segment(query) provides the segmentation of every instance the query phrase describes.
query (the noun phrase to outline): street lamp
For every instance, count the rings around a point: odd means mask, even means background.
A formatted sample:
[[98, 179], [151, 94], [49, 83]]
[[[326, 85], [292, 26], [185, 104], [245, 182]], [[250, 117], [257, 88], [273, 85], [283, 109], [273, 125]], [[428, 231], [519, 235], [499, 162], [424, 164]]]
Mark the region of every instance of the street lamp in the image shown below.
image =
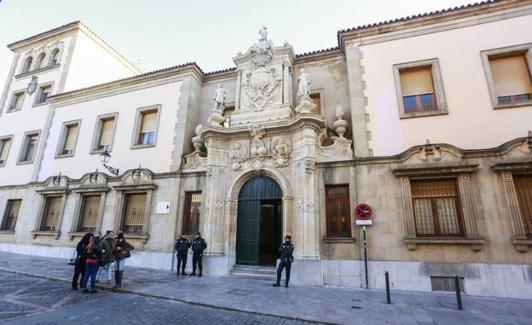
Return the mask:
[[106, 148], [101, 154], [100, 156], [100, 160], [103, 166], [111, 173], [116, 176], [118, 176], [119, 170], [119, 169], [107, 165], [108, 162], [110, 161], [111, 157], [110, 153], [109, 153]]

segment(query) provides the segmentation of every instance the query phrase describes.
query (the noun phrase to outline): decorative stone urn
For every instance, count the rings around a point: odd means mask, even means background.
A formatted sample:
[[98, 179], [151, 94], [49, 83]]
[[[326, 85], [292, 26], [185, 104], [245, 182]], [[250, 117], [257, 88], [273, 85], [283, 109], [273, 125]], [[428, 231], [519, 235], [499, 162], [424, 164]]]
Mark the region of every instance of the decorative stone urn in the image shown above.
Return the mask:
[[343, 118], [345, 114], [345, 113], [340, 105], [337, 105], [336, 111], [336, 115], [337, 121], [333, 122], [333, 126], [336, 132], [339, 136], [339, 137], [343, 139], [344, 135], [347, 131], [348, 125], [349, 123], [345, 120]]

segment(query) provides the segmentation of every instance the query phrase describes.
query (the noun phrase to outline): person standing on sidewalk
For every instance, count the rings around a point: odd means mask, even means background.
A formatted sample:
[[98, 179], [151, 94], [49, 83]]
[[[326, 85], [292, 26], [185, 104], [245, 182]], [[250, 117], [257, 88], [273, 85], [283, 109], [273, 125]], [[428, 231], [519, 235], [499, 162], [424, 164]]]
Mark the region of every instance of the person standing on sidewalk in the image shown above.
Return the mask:
[[[102, 252], [101, 249], [101, 240], [98, 236], [93, 236], [89, 242], [86, 248], [86, 271], [82, 283], [83, 293], [96, 293], [96, 277], [101, 261]], [[87, 289], [87, 283], [90, 277], [91, 290]]]
[[196, 273], [196, 268], [199, 267], [199, 275], [197, 276], [201, 277], [203, 268], [202, 265], [202, 259], [204, 250], [208, 247], [205, 241], [201, 236], [201, 232], [197, 232], [196, 237], [193, 241], [192, 243], [193, 259], [193, 272], [190, 274], [195, 277]]
[[272, 285], [275, 287], [280, 287], [280, 282], [283, 268], [286, 268], [286, 273], [285, 286], [287, 289], [290, 277], [291, 265], [293, 261], [293, 256], [294, 246], [291, 242], [291, 236], [287, 235], [285, 238], [285, 242], [280, 246], [278, 250], [280, 254], [280, 262], [277, 271], [277, 280], [275, 284]]
[[115, 261], [116, 266], [115, 271], [115, 285], [112, 290], [116, 290], [122, 287], [123, 274], [126, 264], [126, 258], [129, 258], [131, 255], [130, 251], [134, 250], [134, 247], [125, 240], [123, 232], [119, 232], [117, 236], [117, 240], [113, 250]]
[[116, 243], [114, 238], [115, 236], [113, 231], [107, 229], [106, 234], [103, 238], [102, 243], [102, 255], [101, 266], [98, 271], [97, 280], [101, 279], [105, 276], [107, 280], [107, 284], [110, 284], [112, 279], [112, 273], [113, 269], [114, 257], [113, 250]]
[[74, 265], [74, 273], [72, 281], [72, 290], [78, 290], [78, 281], [80, 286], [80, 288], [85, 274], [86, 266], [86, 248], [89, 243], [91, 238], [95, 236], [91, 233], [86, 233], [78, 243], [76, 247], [76, 257]]
[[176, 252], [177, 258], [177, 274], [179, 277], [179, 271], [181, 267], [181, 275], [186, 275], [185, 271], [187, 260], [188, 249], [192, 246], [191, 245], [190, 241], [185, 237], [185, 234], [182, 234], [176, 241], [175, 245], [174, 247]]

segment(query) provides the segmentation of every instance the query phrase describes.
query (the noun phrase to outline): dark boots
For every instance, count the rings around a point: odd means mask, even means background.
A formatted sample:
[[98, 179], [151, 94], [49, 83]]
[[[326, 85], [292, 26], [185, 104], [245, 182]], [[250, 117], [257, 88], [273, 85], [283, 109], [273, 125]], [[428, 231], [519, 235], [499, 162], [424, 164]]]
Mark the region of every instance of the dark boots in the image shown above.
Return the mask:
[[122, 283], [123, 271], [115, 271], [115, 287], [114, 285], [113, 290], [120, 289], [122, 287]]

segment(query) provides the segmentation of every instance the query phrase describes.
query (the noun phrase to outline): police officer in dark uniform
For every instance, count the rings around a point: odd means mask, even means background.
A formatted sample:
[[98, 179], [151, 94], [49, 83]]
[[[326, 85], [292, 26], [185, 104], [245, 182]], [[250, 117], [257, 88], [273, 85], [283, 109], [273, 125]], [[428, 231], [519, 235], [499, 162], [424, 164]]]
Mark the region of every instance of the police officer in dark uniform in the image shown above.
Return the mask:
[[175, 249], [177, 257], [178, 262], [177, 263], [177, 275], [179, 275], [179, 271], [181, 267], [181, 275], [186, 275], [185, 270], [187, 259], [188, 249], [191, 245], [190, 241], [185, 237], [185, 234], [182, 234], [177, 240], [175, 244]]
[[201, 233], [197, 231], [196, 237], [193, 241], [192, 243], [193, 259], [193, 272], [190, 274], [195, 277], [196, 273], [196, 268], [199, 267], [199, 275], [197, 276], [201, 277], [202, 275], [202, 259], [204, 250], [208, 247], [204, 239], [201, 237]]
[[280, 262], [277, 271], [277, 280], [275, 284], [272, 285], [275, 287], [280, 287], [280, 282], [283, 268], [287, 269], [286, 270], [286, 278], [285, 287], [289, 288], [288, 287], [290, 276], [291, 265], [293, 261], [293, 256], [294, 246], [291, 242], [291, 236], [287, 235], [285, 238], [285, 242], [281, 244], [278, 250], [280, 254]]

